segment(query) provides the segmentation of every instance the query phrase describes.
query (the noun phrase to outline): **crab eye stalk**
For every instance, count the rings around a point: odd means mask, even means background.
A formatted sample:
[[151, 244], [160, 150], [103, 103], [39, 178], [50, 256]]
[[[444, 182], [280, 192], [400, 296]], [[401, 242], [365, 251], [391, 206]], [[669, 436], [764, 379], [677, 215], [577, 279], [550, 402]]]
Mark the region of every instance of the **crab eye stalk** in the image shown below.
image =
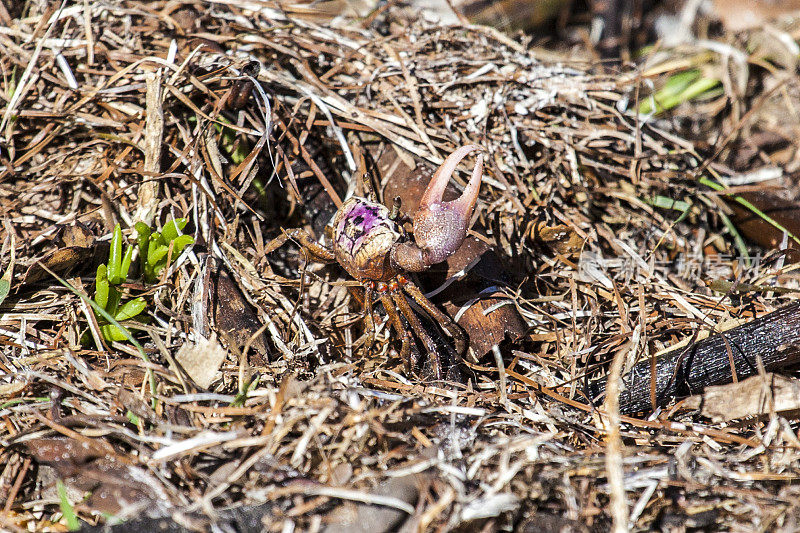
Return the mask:
[[463, 158], [480, 147], [476, 145], [467, 145], [457, 149], [446, 159], [436, 172], [422, 196], [419, 209], [413, 218], [413, 228], [415, 244], [406, 243], [398, 244], [392, 254], [392, 261], [402, 269], [410, 271], [421, 271], [432, 265], [443, 261], [460, 247], [466, 235], [468, 225], [477, 201], [483, 169], [483, 156], [479, 155], [471, 177], [463, 193], [458, 199], [447, 202], [442, 201], [443, 194], [454, 171]]

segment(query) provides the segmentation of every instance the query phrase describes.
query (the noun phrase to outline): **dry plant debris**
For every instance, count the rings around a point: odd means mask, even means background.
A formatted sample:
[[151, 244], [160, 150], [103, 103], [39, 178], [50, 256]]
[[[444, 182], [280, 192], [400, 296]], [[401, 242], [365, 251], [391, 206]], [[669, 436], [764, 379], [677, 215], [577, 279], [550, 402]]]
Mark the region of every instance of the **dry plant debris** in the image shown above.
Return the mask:
[[[759, 253], [737, 237], [721, 187], [737, 180], [735, 135], [757, 95], [738, 92], [735, 106], [696, 105], [686, 122], [712, 117], [724, 139], [684, 136], [680, 118], [659, 120], [634, 113], [647, 88], [638, 69], [608, 75], [582, 64], [552, 61], [489, 28], [439, 25], [393, 5], [360, 20], [312, 18], [300, 8], [248, 2], [113, 2], [29, 3], [21, 16], [0, 26], [0, 263], [13, 271], [11, 292], [0, 305], [1, 528], [61, 531], [78, 519], [100, 525], [128, 519], [127, 531], [151, 529], [166, 519], [174, 530], [204, 530], [214, 521], [249, 530], [418, 530], [609, 529], [612, 523], [635, 530], [795, 530], [800, 519], [800, 444], [796, 417], [771, 409], [732, 427], [679, 405], [641, 418], [620, 415], [614, 401], [592, 407], [585, 388], [613, 363], [609, 390], [637, 363], [680, 341], [699, 338], [731, 320], [749, 321], [792, 301], [798, 273], [775, 249], [751, 263], [737, 255]], [[491, 246], [516, 278], [491, 293], [518, 311], [528, 329], [520, 339], [505, 341], [476, 363], [466, 384], [430, 384], [405, 374], [384, 316], [378, 324], [378, 341], [369, 352], [354, 341], [361, 336], [357, 288], [335, 267], [320, 268], [291, 249], [265, 257], [263, 246], [283, 228], [305, 225], [318, 234], [345, 194], [359, 190], [355, 153], [375, 159], [392, 150], [406, 165], [439, 164], [455, 145], [481, 143], [490, 153], [473, 234]], [[177, 257], [168, 252], [153, 280], [143, 280], [135, 258], [130, 277], [115, 285], [123, 302], [144, 297], [146, 319], [124, 321], [139, 344], [103, 338], [103, 318], [90, 309], [97, 266], [109, 257], [109, 237], [117, 222], [133, 244], [138, 220], [158, 229], [174, 218], [187, 217], [194, 244]], [[180, 348], [214, 332], [228, 355], [206, 389], [176, 362]], [[730, 282], [760, 290], [713, 292], [708, 282]], [[221, 277], [242, 295], [224, 304], [217, 282]], [[246, 316], [239, 328], [219, 319], [232, 309]]]

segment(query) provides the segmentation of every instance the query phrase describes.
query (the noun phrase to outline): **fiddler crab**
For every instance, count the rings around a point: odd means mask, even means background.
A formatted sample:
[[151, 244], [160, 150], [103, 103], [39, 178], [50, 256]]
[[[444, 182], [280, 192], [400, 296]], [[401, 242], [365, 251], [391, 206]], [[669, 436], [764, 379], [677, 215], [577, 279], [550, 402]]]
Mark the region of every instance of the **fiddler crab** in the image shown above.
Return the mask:
[[290, 239], [296, 241], [316, 260], [328, 263], [336, 262], [365, 287], [365, 327], [371, 344], [374, 335], [373, 304], [376, 297], [382, 303], [392, 325], [402, 340], [400, 355], [405, 363], [407, 371], [412, 372], [417, 362], [411, 351], [412, 333], [404, 325], [401, 315], [424, 345], [428, 355], [433, 379], [443, 379], [442, 366], [435, 341], [425, 329], [406, 298], [410, 297], [452, 337], [459, 357], [465, 352], [467, 342], [466, 335], [452, 319], [433, 305], [407, 274], [424, 271], [433, 265], [444, 261], [460, 247], [467, 233], [469, 223], [478, 198], [483, 169], [483, 155], [479, 155], [470, 179], [462, 195], [456, 200], [444, 202], [442, 197], [453, 172], [464, 157], [482, 148], [476, 145], [466, 145], [455, 150], [436, 171], [423, 194], [418, 210], [413, 217], [413, 242], [403, 227], [397, 198], [392, 211], [377, 201], [373, 192], [368, 191], [369, 198], [351, 197], [344, 202], [334, 216], [329, 230], [331, 243], [330, 247], [318, 243], [302, 228], [288, 230], [267, 245], [266, 253], [273, 251]]

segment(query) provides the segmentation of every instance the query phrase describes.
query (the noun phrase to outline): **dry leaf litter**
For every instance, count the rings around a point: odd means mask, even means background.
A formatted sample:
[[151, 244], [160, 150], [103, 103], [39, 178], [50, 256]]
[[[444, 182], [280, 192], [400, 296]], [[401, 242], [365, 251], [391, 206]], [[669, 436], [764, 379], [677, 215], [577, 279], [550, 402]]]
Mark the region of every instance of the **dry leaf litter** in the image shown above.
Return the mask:
[[[609, 530], [613, 518], [633, 530], [791, 531], [798, 527], [800, 444], [796, 419], [782, 410], [728, 425], [672, 404], [649, 418], [614, 415], [613, 401], [593, 407], [585, 391], [586, 380], [624, 371], [682, 340], [700, 338], [724, 324], [764, 315], [796, 298], [791, 291], [714, 292], [707, 283], [716, 280], [798, 289], [797, 272], [773, 252], [746, 266], [740, 255], [760, 253], [733, 234], [725, 198], [699, 180], [727, 185], [743, 175], [731, 165], [746, 113], [781, 93], [754, 96], [747, 81], [671, 120], [634, 112], [676, 61], [699, 58], [702, 45], [611, 73], [526, 46], [489, 28], [439, 24], [392, 6], [363, 19], [322, 19], [262, 2], [114, 2], [39, 4], [0, 30], [2, 86], [0, 173], [3, 271], [13, 264], [12, 291], [0, 310], [1, 526], [10, 530], [64, 531], [67, 523], [57, 490], [62, 482], [74, 513], [90, 524], [167, 516], [189, 529], [203, 529], [233, 508], [260, 510], [254, 527], [272, 531]], [[283, 227], [322, 227], [339, 197], [358, 190], [357, 153], [393, 152], [408, 165], [437, 164], [458, 145], [480, 143], [490, 154], [472, 232], [495, 248], [514, 278], [500, 289], [528, 326], [524, 336], [477, 361], [464, 384], [432, 384], [405, 372], [385, 317], [378, 322], [377, 342], [369, 351], [355, 342], [362, 334], [356, 285], [337, 268], [315, 265], [290, 245], [266, 256], [262, 249]], [[94, 296], [94, 267], [107, 258], [109, 237], [116, 221], [132, 243], [136, 220], [159, 227], [173, 217], [187, 217], [195, 243], [161, 271], [156, 284], [131, 279], [122, 298], [145, 296], [147, 321], [129, 322], [147, 357], [127, 341], [95, 343], [100, 325], [81, 296]], [[797, 74], [779, 64], [763, 80], [793, 94]], [[210, 294], [222, 275], [235, 303], [213, 312]], [[219, 326], [230, 307], [251, 315], [246, 325]], [[564, 241], [545, 241], [541, 228], [557, 228]], [[89, 241], [74, 243], [74, 227], [85, 228]], [[65, 289], [38, 261], [72, 286]]]

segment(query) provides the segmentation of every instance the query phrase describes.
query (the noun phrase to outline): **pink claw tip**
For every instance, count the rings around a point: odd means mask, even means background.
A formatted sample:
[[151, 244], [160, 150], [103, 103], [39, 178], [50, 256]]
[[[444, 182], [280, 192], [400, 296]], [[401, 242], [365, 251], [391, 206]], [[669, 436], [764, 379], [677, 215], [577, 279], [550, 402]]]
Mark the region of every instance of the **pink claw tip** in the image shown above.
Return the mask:
[[[466, 145], [457, 149], [449, 155], [435, 173], [424, 193], [420, 202], [420, 209], [428, 207], [437, 202], [441, 202], [446, 187], [453, 173], [462, 159], [474, 151], [482, 148], [477, 145]], [[483, 159], [481, 154], [478, 159], [476, 166], [469, 184], [463, 193], [472, 192], [470, 188], [475, 180], [477, 171], [478, 184], [482, 173], [482, 163]]]
[[465, 238], [469, 222], [477, 202], [483, 170], [483, 154], [479, 155], [471, 177], [461, 196], [457, 199], [449, 202], [443, 202], [442, 198], [447, 185], [458, 164], [469, 154], [482, 148], [476, 145], [466, 145], [455, 150], [443, 163], [436, 172], [421, 198], [419, 210], [414, 217], [414, 236], [416, 244], [423, 250], [430, 265], [443, 261], [458, 249]]

